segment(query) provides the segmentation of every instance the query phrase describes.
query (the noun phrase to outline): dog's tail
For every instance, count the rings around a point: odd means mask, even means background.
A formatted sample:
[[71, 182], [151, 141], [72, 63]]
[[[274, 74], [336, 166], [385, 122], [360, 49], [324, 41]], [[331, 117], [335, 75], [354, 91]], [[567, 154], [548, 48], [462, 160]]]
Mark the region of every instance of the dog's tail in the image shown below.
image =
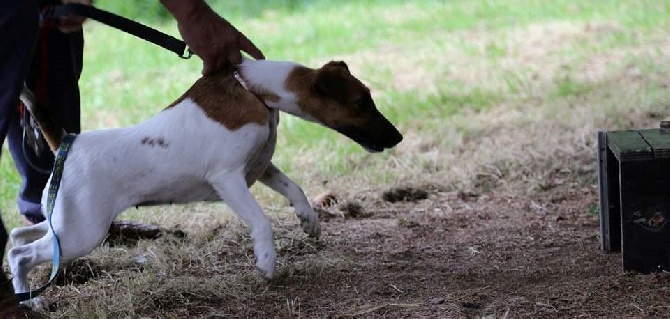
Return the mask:
[[52, 152], [57, 152], [60, 146], [62, 140], [66, 133], [64, 129], [57, 124], [44, 106], [38, 102], [34, 94], [28, 88], [24, 86], [20, 96], [21, 100], [27, 109], [35, 119]]

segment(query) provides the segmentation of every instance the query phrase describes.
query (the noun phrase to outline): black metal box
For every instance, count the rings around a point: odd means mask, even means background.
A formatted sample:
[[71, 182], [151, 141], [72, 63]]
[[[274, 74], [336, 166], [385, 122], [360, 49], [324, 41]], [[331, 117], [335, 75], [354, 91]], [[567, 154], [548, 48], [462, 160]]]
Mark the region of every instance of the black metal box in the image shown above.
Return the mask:
[[599, 132], [598, 139], [600, 218], [600, 228], [602, 248], [606, 252], [622, 252], [623, 271], [634, 271], [645, 273], [665, 270], [670, 272], [670, 131], [668, 122], [663, 122], [660, 129]]

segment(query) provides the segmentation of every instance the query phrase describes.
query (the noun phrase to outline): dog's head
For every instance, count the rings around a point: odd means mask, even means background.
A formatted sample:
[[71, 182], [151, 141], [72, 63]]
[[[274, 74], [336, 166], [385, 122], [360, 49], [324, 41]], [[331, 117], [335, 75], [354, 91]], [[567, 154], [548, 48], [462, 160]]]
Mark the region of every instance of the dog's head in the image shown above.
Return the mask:
[[397, 145], [403, 138], [401, 134], [378, 110], [371, 96], [370, 91], [363, 83], [352, 75], [344, 62], [338, 61], [332, 61], [315, 70], [302, 67], [297, 67], [287, 75], [285, 85], [286, 89], [295, 95], [295, 102], [298, 108], [295, 115], [314, 121], [332, 129], [350, 138], [370, 152], [379, 152]]

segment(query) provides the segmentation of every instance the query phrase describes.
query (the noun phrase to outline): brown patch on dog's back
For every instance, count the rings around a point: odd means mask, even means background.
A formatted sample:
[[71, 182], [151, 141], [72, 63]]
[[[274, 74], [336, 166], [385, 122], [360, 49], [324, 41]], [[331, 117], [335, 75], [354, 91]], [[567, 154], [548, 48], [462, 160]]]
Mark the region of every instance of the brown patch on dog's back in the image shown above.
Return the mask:
[[203, 111], [209, 118], [220, 123], [230, 130], [235, 130], [249, 123], [255, 123], [261, 125], [266, 125], [269, 117], [269, 110], [260, 99], [244, 88], [232, 75], [228, 75], [221, 73], [205, 76], [196, 81], [192, 87], [181, 97], [167, 107], [168, 109], [178, 104], [187, 98], [191, 98]]

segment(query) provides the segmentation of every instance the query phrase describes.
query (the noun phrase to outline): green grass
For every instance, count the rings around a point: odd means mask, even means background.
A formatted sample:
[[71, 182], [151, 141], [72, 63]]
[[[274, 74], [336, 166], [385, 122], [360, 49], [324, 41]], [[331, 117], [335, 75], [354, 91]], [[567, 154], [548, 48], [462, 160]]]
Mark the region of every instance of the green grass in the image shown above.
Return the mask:
[[[560, 74], [554, 72], [543, 81], [544, 61], [513, 60], [537, 48], [523, 39], [513, 39], [516, 30], [527, 30], [535, 26], [558, 25], [552, 32], [574, 27], [577, 35], [568, 34], [552, 51], [539, 55], [552, 61], [561, 60], [566, 64], [583, 64], [592, 56], [645, 43], [669, 28], [670, 1], [653, 0], [591, 1], [564, 0], [548, 1], [507, 0], [497, 1], [401, 1], [397, 0], [333, 1], [210, 1], [212, 6], [252, 39], [270, 59], [294, 60], [314, 67], [331, 59], [344, 59], [353, 66], [354, 73], [372, 87], [379, 108], [403, 131], [435, 140], [427, 144], [442, 151], [452, 142], [432, 136], [452, 132], [443, 126], [447, 120], [480, 113], [502, 105], [520, 105], [519, 101], [535, 98], [557, 101], [590, 93], [601, 86], [579, 77], [580, 70], [569, 69]], [[197, 58], [186, 61], [143, 41], [100, 24], [90, 22], [85, 26], [86, 39], [85, 66], [81, 81], [84, 130], [124, 126], [142, 122], [173, 101], [199, 77], [201, 65]], [[319, 126], [284, 116], [281, 127], [281, 136], [275, 162], [308, 189], [321, 187], [334, 180], [358, 179], [362, 182], [383, 185], [396, 182], [397, 171], [385, 169], [390, 165], [413, 165], [412, 160], [403, 163], [401, 150], [379, 155], [369, 155], [351, 141]], [[157, 2], [96, 1], [99, 6], [137, 19], [174, 35], [179, 35], [173, 22]], [[0, 161], [0, 208], [10, 227], [18, 225], [14, 200], [19, 180], [7, 151]], [[658, 72], [653, 59], [639, 60], [642, 73]], [[590, 26], [613, 24], [615, 28], [600, 34], [583, 31]], [[420, 168], [433, 165], [419, 163]]]
[[[254, 273], [249, 236], [241, 221], [225, 210], [223, 204], [211, 204], [130, 209], [124, 217], [184, 230], [189, 236], [181, 241], [168, 236], [156, 241], [141, 241], [137, 247], [104, 246], [79, 261], [86, 271], [100, 268], [101, 275], [84, 284], [59, 286], [46, 292], [44, 296], [60, 305], [49, 317], [176, 317], [180, 310], [206, 315], [226, 312], [250, 317], [250, 310], [285, 306], [286, 316], [318, 317], [314, 310], [337, 308], [331, 315], [351, 313], [348, 309], [389, 302], [388, 296], [349, 294], [340, 300], [327, 293], [301, 304], [297, 297], [323, 288], [322, 283], [342, 280], [359, 266], [359, 256], [378, 266], [394, 258], [404, 245], [391, 242], [431, 228], [415, 228], [415, 223], [442, 229], [458, 221], [458, 212], [500, 211], [502, 216], [526, 216], [537, 213], [533, 207], [551, 202], [550, 214], [596, 214], [596, 131], [651, 127], [668, 114], [670, 66], [670, 0], [616, 0], [594, 1], [560, 0], [464, 0], [460, 1], [340, 0], [227, 1], [213, 0], [208, 2], [256, 42], [269, 59], [294, 60], [314, 67], [332, 59], [345, 59], [353, 73], [370, 86], [378, 108], [404, 133], [405, 140], [392, 150], [372, 155], [345, 137], [317, 125], [283, 115], [279, 143], [274, 161], [312, 197], [327, 189], [344, 202], [359, 203], [373, 214], [372, 219], [336, 220], [323, 224], [324, 236], [320, 241], [305, 240], [291, 208], [277, 195], [263, 187], [252, 188], [273, 221], [280, 258], [280, 282], [268, 285]], [[81, 80], [84, 130], [126, 126], [145, 121], [178, 97], [200, 76], [201, 62], [196, 58], [185, 61], [171, 53], [100, 24], [87, 23], [85, 65]], [[96, 0], [96, 4], [177, 35], [177, 27], [156, 1]], [[7, 151], [0, 161], [0, 210], [9, 229], [20, 224], [13, 200], [20, 182]], [[427, 201], [390, 204], [380, 200], [382, 192], [393, 186], [418, 186], [431, 191]], [[358, 249], [352, 260], [342, 246], [379, 250], [378, 239], [392, 246], [393, 253], [362, 257]], [[406, 291], [390, 297], [413, 303], [431, 300]], [[417, 218], [398, 232], [392, 221], [408, 212]], [[550, 220], [552, 231], [574, 231], [574, 224]], [[354, 286], [377, 287], [378, 273], [365, 280], [371, 284]], [[552, 202], [562, 194], [570, 198], [567, 205]], [[147, 262], [138, 269], [135, 257], [146, 257]], [[375, 238], [365, 247], [355, 242]], [[461, 194], [473, 194], [472, 200], [459, 199]], [[30, 275], [38, 282], [40, 269]]]

